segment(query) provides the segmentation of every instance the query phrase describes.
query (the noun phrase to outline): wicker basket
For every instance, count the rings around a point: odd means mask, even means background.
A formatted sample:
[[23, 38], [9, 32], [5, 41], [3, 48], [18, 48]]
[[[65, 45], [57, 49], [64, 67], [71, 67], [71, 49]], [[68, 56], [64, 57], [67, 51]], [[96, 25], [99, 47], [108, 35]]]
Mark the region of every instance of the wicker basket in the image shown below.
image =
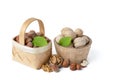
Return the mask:
[[36, 69], [40, 69], [42, 64], [45, 64], [43, 63], [47, 62], [50, 57], [52, 53], [51, 50], [52, 52], [52, 45], [51, 41], [49, 41], [48, 45], [44, 47], [35, 48], [31, 48], [23, 45], [26, 43], [24, 41], [25, 35], [24, 35], [26, 30], [30, 23], [32, 23], [34, 21], [38, 21], [40, 32], [43, 36], [45, 35], [44, 26], [42, 21], [38, 19], [34, 18], [29, 18], [31, 19], [26, 20], [23, 24], [19, 34], [19, 43], [14, 40], [14, 37], [13, 40], [13, 46], [12, 50], [13, 60], [20, 62], [31, 67]]
[[78, 48], [73, 48], [60, 46], [56, 41], [54, 38], [54, 42], [57, 54], [59, 54], [62, 58], [66, 60], [70, 60], [71, 63], [80, 63], [82, 60], [87, 59], [88, 54], [91, 46], [92, 40], [88, 37], [90, 41], [89, 42], [88, 44], [82, 47]]

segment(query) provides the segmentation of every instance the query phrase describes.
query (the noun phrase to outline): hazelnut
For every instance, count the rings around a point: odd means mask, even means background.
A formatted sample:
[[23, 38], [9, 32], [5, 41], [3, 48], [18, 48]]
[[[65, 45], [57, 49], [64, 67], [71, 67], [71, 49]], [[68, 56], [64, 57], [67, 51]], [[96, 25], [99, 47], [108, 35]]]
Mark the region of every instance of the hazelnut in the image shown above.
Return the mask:
[[79, 28], [78, 27], [75, 31], [76, 35], [78, 36], [82, 36], [83, 35], [83, 31]]
[[32, 42], [28, 42], [26, 45], [26, 46], [30, 47], [34, 47], [33, 46]]
[[33, 38], [37, 35], [36, 34], [34, 30], [32, 30], [28, 33], [28, 37]]
[[63, 35], [58, 35], [56, 38], [56, 42], [59, 43], [60, 39], [63, 38]]
[[74, 63], [70, 64], [70, 69], [73, 71], [77, 70], [76, 69], [76, 65], [77, 64]]
[[80, 65], [83, 67], [86, 67], [88, 65], [88, 61], [87, 60], [83, 60]]
[[28, 42], [32, 42], [32, 38], [26, 38], [25, 42], [27, 45]]
[[80, 70], [81, 69], [81, 65], [79, 64], [77, 64], [76, 67], [77, 70]]
[[64, 60], [62, 66], [66, 68], [69, 66], [69, 60]]
[[41, 33], [39, 32], [36, 33], [37, 36], [41, 36]]
[[15, 41], [19, 43], [19, 36], [16, 36], [15, 39]]

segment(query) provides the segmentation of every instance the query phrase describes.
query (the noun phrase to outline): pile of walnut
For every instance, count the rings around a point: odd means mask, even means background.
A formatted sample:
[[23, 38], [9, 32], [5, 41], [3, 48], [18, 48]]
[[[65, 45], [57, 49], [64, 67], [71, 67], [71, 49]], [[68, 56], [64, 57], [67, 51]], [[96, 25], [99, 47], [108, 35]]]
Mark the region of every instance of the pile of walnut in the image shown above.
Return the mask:
[[71, 37], [72, 39], [72, 44], [68, 47], [78, 48], [86, 45], [89, 41], [88, 37], [84, 35], [83, 36], [83, 31], [79, 28], [78, 28], [74, 31], [70, 28], [66, 27], [61, 30], [61, 34], [56, 37], [56, 42], [59, 44], [60, 39], [64, 37]]
[[59, 72], [61, 70], [59, 69], [63, 67], [66, 68], [70, 66], [70, 70], [75, 71], [76, 70], [80, 70], [88, 65], [88, 61], [87, 60], [83, 60], [80, 64], [73, 63], [69, 63], [71, 62], [67, 60], [63, 60], [63, 58], [58, 55], [52, 55], [47, 63], [43, 65], [42, 66], [41, 68], [46, 72], [54, 72], [52, 71], [57, 72]]
[[[42, 36], [38, 31], [37, 33], [33, 30], [31, 30], [27, 33], [25, 33], [25, 45], [29, 47], [33, 47], [32, 48], [36, 46], [33, 46], [32, 41], [35, 36]], [[19, 43], [19, 36], [20, 35], [16, 36], [14, 40]], [[45, 37], [47, 41], [48, 43], [49, 41], [50, 40]]]

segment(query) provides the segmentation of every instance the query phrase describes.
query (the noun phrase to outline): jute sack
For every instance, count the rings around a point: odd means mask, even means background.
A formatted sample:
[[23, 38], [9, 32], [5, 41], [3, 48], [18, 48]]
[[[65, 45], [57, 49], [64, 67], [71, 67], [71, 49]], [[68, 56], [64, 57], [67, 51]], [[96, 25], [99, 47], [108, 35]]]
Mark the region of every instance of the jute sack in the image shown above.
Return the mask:
[[72, 63], [79, 63], [77, 64], [81, 63], [82, 60], [87, 59], [88, 54], [91, 46], [92, 41], [88, 36], [89, 42], [89, 43], [82, 47], [78, 48], [64, 47], [58, 44], [54, 38], [54, 42], [57, 54], [59, 54], [63, 59], [68, 60]]
[[15, 37], [13, 38], [12, 43], [13, 43], [12, 52], [13, 60], [17, 61], [31, 67], [36, 69], [40, 69], [42, 64], [46, 63], [49, 59], [52, 53], [51, 50], [52, 52], [52, 44], [50, 40], [48, 44], [49, 45], [42, 47], [34, 48], [28, 47], [24, 45], [25, 43], [25, 38], [24, 40], [25, 36], [25, 32], [30, 23], [34, 22], [32, 21], [37, 21], [39, 25], [39, 29], [41, 30], [39, 30], [42, 35], [45, 36], [44, 25], [42, 21], [38, 19], [34, 18], [29, 18], [31, 19], [26, 20], [23, 24], [19, 34], [19, 43], [14, 40], [15, 38]]

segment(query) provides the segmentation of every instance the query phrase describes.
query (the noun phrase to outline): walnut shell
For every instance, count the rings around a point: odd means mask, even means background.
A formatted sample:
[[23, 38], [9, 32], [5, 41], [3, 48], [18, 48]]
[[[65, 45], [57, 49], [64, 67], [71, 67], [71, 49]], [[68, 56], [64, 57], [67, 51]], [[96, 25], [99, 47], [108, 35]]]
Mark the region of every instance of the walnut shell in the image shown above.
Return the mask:
[[89, 39], [85, 36], [81, 37], [78, 37], [74, 39], [73, 44], [74, 42], [74, 47], [77, 48], [83, 46], [85, 46], [89, 41]]
[[61, 34], [66, 37], [71, 37], [73, 40], [76, 36], [76, 34], [72, 31], [67, 31]]
[[76, 35], [80, 37], [81, 36], [83, 35], [83, 31], [79, 28], [78, 27], [75, 31]]
[[80, 65], [83, 67], [86, 67], [88, 65], [88, 61], [87, 60], [83, 60]]
[[61, 31], [62, 35], [63, 34], [67, 31], [72, 31], [73, 33], [73, 30], [72, 29], [68, 27], [64, 27]]

